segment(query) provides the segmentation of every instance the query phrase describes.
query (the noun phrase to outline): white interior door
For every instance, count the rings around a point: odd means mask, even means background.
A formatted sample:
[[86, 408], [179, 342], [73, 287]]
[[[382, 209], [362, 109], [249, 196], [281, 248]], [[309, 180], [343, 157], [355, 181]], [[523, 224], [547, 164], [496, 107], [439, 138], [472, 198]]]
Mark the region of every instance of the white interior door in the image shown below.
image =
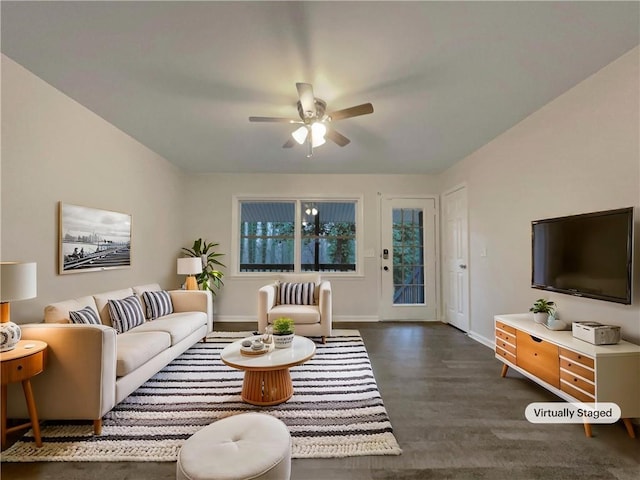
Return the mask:
[[443, 201], [443, 301], [444, 321], [467, 333], [470, 328], [469, 313], [468, 309], [469, 301], [468, 236], [467, 201], [467, 194], [466, 187], [461, 187], [444, 194]]
[[436, 277], [437, 267], [436, 244], [436, 219], [437, 211], [435, 198], [404, 198], [382, 197], [381, 212], [381, 293], [380, 316], [382, 320], [438, 320]]

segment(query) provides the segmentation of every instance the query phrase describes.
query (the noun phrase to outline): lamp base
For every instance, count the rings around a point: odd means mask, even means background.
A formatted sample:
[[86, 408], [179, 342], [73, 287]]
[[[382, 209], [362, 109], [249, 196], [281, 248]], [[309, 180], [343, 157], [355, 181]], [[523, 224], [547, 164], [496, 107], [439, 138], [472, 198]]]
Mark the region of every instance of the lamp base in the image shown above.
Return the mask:
[[4, 352], [8, 351], [13, 350], [21, 338], [21, 331], [19, 326], [13, 322], [9, 321], [8, 322], [0, 323], [0, 352]]
[[195, 276], [189, 275], [191, 276], [187, 276], [186, 281], [186, 289], [189, 290], [198, 290], [198, 284], [196, 279]]

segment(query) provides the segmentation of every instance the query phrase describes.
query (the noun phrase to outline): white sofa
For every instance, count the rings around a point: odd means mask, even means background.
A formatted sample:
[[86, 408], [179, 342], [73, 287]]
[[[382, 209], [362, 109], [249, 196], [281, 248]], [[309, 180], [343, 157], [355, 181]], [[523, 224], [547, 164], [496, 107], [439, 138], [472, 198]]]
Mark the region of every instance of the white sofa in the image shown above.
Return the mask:
[[[323, 344], [332, 333], [332, 293], [330, 281], [322, 280], [319, 274], [311, 274], [282, 274], [271, 283], [260, 288], [258, 292], [258, 330], [263, 333], [267, 326], [273, 323], [277, 318], [286, 317], [294, 319], [295, 333], [300, 335], [321, 337]], [[279, 291], [279, 285], [284, 282], [295, 283], [303, 283], [310, 282], [314, 284], [314, 303], [310, 305], [292, 304], [283, 304], [278, 301]]]
[[[23, 340], [44, 340], [48, 345], [44, 372], [31, 379], [40, 420], [93, 420], [95, 433], [100, 435], [104, 415], [172, 360], [212, 331], [213, 324], [211, 292], [191, 290], [169, 291], [174, 313], [146, 322], [119, 335], [112, 326], [107, 301], [121, 299], [136, 294], [140, 299], [143, 292], [161, 290], [158, 284], [150, 284], [73, 299], [48, 305], [45, 309], [44, 323], [21, 325]], [[8, 391], [7, 418], [29, 418], [20, 384], [10, 384]], [[76, 311], [90, 305], [99, 315], [102, 325], [72, 324], [69, 319], [69, 311]]]

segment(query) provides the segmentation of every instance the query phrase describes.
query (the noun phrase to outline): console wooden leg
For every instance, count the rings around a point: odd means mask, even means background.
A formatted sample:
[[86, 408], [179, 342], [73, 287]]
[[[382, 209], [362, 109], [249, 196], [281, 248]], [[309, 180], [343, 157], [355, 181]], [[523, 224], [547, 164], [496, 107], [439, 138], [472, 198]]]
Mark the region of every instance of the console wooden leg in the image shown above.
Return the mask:
[[37, 447], [42, 447], [42, 442], [41, 438], [39, 422], [35, 403], [31, 386], [29, 379], [22, 381], [22, 385], [25, 398], [33, 432], [34, 433], [35, 443]]
[[625, 426], [629, 436], [634, 439], [636, 438], [636, 437], [633, 425], [630, 418], [622, 418], [623, 422]]
[[584, 429], [586, 437], [592, 437], [592, 435], [591, 424], [587, 423], [584, 423]]
[[501, 377], [505, 378], [504, 377], [506, 376], [508, 369], [509, 368], [507, 364], [503, 364], [501, 372]]
[[94, 434], [97, 435], [101, 435], [102, 427], [102, 420], [100, 419], [98, 419], [93, 421], [94, 430]]

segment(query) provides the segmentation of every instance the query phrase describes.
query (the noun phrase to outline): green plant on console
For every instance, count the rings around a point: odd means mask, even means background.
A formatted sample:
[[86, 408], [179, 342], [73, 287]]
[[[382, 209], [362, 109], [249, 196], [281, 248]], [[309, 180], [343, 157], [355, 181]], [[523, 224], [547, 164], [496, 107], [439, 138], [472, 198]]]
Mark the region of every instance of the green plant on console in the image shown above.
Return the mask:
[[273, 324], [273, 335], [288, 335], [293, 334], [295, 329], [294, 322], [291, 318], [282, 317], [275, 320]]
[[194, 243], [191, 249], [181, 248], [187, 256], [201, 258], [203, 267], [203, 271], [195, 277], [202, 290], [209, 290], [216, 296], [216, 289], [220, 289], [223, 284], [222, 280], [224, 273], [216, 268], [219, 266], [227, 267], [217, 259], [225, 254], [219, 253], [213, 249], [219, 245], [218, 243], [208, 243], [200, 237]]
[[529, 310], [530, 312], [537, 313], [546, 313], [552, 315], [555, 311], [556, 307], [554, 301], [548, 301], [544, 299], [540, 298], [534, 302], [533, 306]]

